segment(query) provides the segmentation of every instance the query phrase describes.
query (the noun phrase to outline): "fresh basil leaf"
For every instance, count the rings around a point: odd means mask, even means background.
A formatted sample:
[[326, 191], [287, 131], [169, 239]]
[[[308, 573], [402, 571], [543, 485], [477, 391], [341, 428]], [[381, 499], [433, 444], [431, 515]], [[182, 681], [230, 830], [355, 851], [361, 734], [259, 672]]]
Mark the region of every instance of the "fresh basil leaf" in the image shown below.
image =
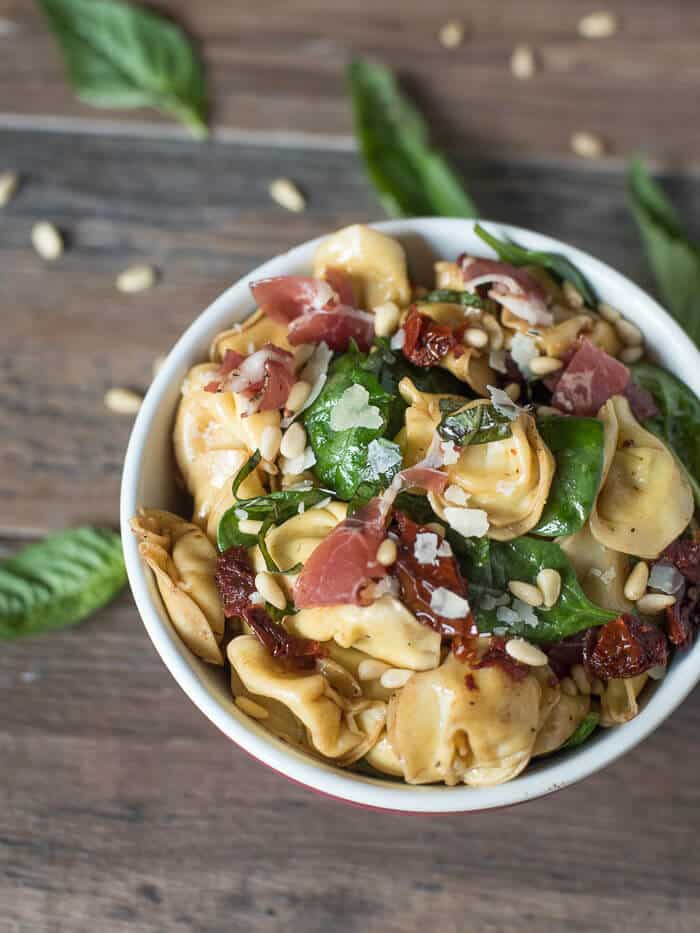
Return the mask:
[[120, 108], [153, 107], [182, 121], [197, 138], [207, 137], [207, 92], [202, 66], [188, 38], [177, 25], [151, 11], [115, 0], [39, 0], [39, 4], [61, 46], [70, 81], [78, 97], [83, 101], [97, 107]]
[[700, 247], [690, 240], [673, 206], [651, 176], [640, 158], [635, 158], [630, 163], [628, 173], [628, 199], [635, 218], [662, 298], [675, 319], [696, 344], [700, 347]]
[[386, 67], [361, 59], [355, 59], [348, 68], [348, 81], [353, 105], [355, 133], [366, 171], [387, 213], [393, 216], [429, 216], [476, 217], [476, 208], [443, 157], [430, 146], [426, 123], [415, 107], [402, 94], [392, 73]]
[[457, 445], [462, 447], [474, 444], [482, 444], [507, 438], [512, 435], [510, 419], [496, 410], [493, 405], [486, 404], [445, 414], [437, 428], [439, 434], [445, 441], [452, 441]]
[[458, 304], [467, 307], [481, 309], [485, 307], [485, 302], [478, 294], [465, 291], [461, 291], [449, 289], [438, 289], [428, 292], [426, 295], [419, 299], [418, 304], [429, 303], [437, 303]]
[[551, 537], [573, 534], [582, 528], [592, 509], [599, 490], [604, 460], [604, 430], [602, 422], [592, 418], [550, 416], [537, 418], [537, 428], [543, 440], [555, 458], [556, 468], [546, 503], [539, 521], [531, 533]]
[[232, 490], [233, 498], [238, 500], [238, 493], [242, 484], [249, 475], [254, 471], [261, 461], [261, 454], [259, 450], [256, 450], [241, 468], [234, 478], [232, 486]]
[[558, 750], [576, 747], [586, 742], [599, 725], [600, 719], [600, 715], [596, 712], [590, 711], [578, 726], [568, 740], [562, 744]]
[[0, 562], [0, 638], [10, 639], [15, 637], [36, 635], [49, 630], [74, 624], [111, 601], [127, 582], [119, 535], [108, 530], [83, 527], [54, 534], [40, 542], [28, 546], [9, 558]]
[[569, 281], [582, 296], [588, 306], [595, 308], [598, 300], [596, 293], [589, 281], [585, 278], [578, 268], [563, 254], [528, 250], [510, 241], [501, 240], [477, 224], [474, 229], [478, 236], [495, 250], [500, 260], [518, 266], [528, 265], [543, 267], [553, 274], [561, 281]]
[[[469, 601], [480, 631], [489, 632], [504, 627], [509, 633], [521, 635], [536, 643], [555, 642], [592, 626], [602, 625], [616, 618], [616, 614], [609, 612], [594, 604], [586, 597], [577, 580], [573, 567], [560, 547], [553, 542], [524, 535], [511, 541], [500, 542], [490, 539], [463, 539], [458, 546], [450, 539], [461, 565], [465, 577], [469, 582]], [[509, 623], [498, 618], [499, 602], [511, 608], [512, 599], [508, 592], [508, 582], [515, 580], [535, 584], [538, 572], [546, 568], [555, 569], [561, 576], [561, 591], [558, 601], [550, 608], [538, 607], [533, 610], [536, 624], [520, 621]], [[507, 594], [509, 599], [506, 605], [504, 599]]]
[[440, 412], [443, 416], [449, 415], [462, 409], [469, 399], [451, 397], [449, 398], [441, 398], [438, 403]]
[[436, 521], [440, 521], [431, 507], [427, 496], [423, 495], [405, 492], [401, 492], [397, 497], [394, 504], [394, 509], [403, 512], [419, 525], [426, 525]]
[[631, 367], [634, 381], [652, 394], [659, 411], [659, 416], [643, 420], [643, 426], [665, 441], [674, 452], [684, 467], [693, 491], [696, 503], [700, 508], [700, 402], [691, 390], [674, 376], [662, 369], [647, 363], [639, 363]]

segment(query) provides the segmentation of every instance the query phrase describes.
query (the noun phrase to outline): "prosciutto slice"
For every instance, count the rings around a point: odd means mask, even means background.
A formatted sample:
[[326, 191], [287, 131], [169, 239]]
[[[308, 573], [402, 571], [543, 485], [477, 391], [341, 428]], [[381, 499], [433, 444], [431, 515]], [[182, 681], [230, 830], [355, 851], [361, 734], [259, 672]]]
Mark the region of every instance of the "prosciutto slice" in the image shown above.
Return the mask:
[[327, 310], [310, 311], [293, 320], [289, 326], [288, 339], [291, 345], [296, 346], [300, 344], [325, 342], [332, 351], [341, 352], [347, 350], [352, 339], [356, 342], [360, 350], [364, 352], [370, 349], [374, 339], [374, 320], [373, 315], [346, 305], [341, 305]]
[[227, 351], [218, 374], [218, 378], [205, 386], [205, 390], [210, 392], [227, 391], [238, 393], [246, 400], [245, 416], [261, 411], [273, 410], [284, 406], [295, 381], [294, 360], [291, 354], [271, 344], [266, 345], [246, 358], [232, 350]]
[[335, 267], [327, 267], [324, 272], [325, 280], [331, 287], [337, 296], [339, 305], [355, 306], [355, 294], [352, 277], [342, 269]]
[[448, 483], [448, 474], [436, 468], [424, 465], [420, 463], [412, 467], [406, 468], [399, 474], [407, 485], [416, 486], [433, 493], [440, 494], [443, 492]]
[[279, 276], [256, 281], [250, 285], [251, 292], [261, 310], [273, 320], [283, 323], [287, 323], [308, 312], [321, 309], [338, 299], [332, 285], [321, 279], [302, 276]]
[[475, 258], [464, 255], [460, 257], [459, 263], [466, 288], [473, 293], [480, 285], [491, 285], [488, 295], [514, 314], [533, 325], [550, 326], [553, 322], [553, 314], [547, 310], [547, 293], [538, 281], [524, 269], [496, 260]]

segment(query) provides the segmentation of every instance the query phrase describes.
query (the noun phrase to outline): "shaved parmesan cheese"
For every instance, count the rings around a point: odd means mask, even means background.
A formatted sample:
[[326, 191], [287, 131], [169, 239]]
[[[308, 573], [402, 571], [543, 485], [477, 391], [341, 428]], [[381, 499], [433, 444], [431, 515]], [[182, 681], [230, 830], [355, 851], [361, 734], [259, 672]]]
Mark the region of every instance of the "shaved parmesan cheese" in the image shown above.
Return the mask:
[[653, 565], [648, 581], [648, 587], [657, 590], [667, 594], [675, 595], [684, 589], [684, 577], [675, 566], [663, 563], [658, 563]]
[[459, 485], [452, 484], [447, 487], [444, 493], [445, 500], [456, 505], [465, 506], [470, 496]]
[[264, 605], [265, 600], [261, 594], [256, 591], [250, 594], [249, 600], [250, 604], [254, 606], [259, 606]]
[[529, 626], [537, 626], [539, 622], [538, 618], [532, 606], [527, 604], [521, 600], [516, 598], [513, 602], [513, 609], [518, 614], [520, 621]]
[[449, 557], [453, 556], [453, 552], [451, 546], [447, 540], [443, 540], [440, 545], [437, 551], [437, 557]]
[[540, 355], [535, 340], [518, 331], [513, 335], [510, 351], [511, 356], [522, 374], [525, 378], [530, 379], [533, 374], [529, 365], [532, 360]]
[[240, 520], [248, 520], [248, 513], [244, 509], [238, 508], [234, 510], [234, 515]]
[[417, 533], [414, 545], [414, 555], [419, 564], [437, 565], [438, 549], [441, 541], [436, 533]]
[[332, 503], [333, 500], [331, 496], [328, 496], [317, 503], [312, 507], [318, 509], [325, 509], [328, 505]]
[[391, 349], [397, 350], [401, 350], [403, 348], [405, 341], [405, 332], [404, 328], [399, 328], [396, 332], [392, 337], [390, 341], [390, 345]]
[[376, 439], [371, 441], [368, 447], [368, 465], [376, 477], [382, 477], [392, 472], [394, 468], [402, 463], [402, 455], [398, 445], [385, 439]]
[[292, 415], [283, 419], [281, 424], [282, 428], [286, 428], [304, 411], [316, 400], [326, 382], [328, 367], [333, 356], [333, 352], [325, 342], [321, 342], [316, 347], [298, 376], [298, 380], [307, 382], [311, 386], [311, 390], [305, 402], [299, 410]]
[[481, 537], [485, 535], [489, 528], [489, 524], [486, 511], [479, 509], [472, 509], [459, 507], [447, 506], [444, 511], [446, 520], [452, 528], [465, 537]]
[[496, 613], [496, 617], [498, 621], [506, 624], [507, 625], [511, 625], [520, 621], [518, 613], [505, 606], [499, 606]]
[[507, 373], [506, 358], [506, 351], [502, 349], [500, 350], [491, 350], [489, 354], [489, 364], [491, 368], [503, 374]]
[[382, 427], [383, 419], [380, 411], [376, 406], [369, 404], [369, 391], [363, 386], [356, 384], [346, 389], [331, 412], [330, 421], [330, 429], [337, 432], [356, 428], [378, 429]]
[[284, 475], [297, 475], [302, 473], [311, 467], [316, 463], [316, 457], [311, 447], [307, 446], [301, 455], [291, 458], [281, 456], [279, 460], [281, 470]]
[[487, 387], [492, 404], [497, 411], [512, 421], [516, 420], [519, 415], [525, 411], [525, 410], [516, 404], [502, 389], [487, 384]]
[[431, 609], [438, 615], [448, 619], [454, 619], [463, 618], [467, 616], [470, 610], [468, 601], [457, 594], [444, 587], [438, 587], [432, 592], [430, 605]]
[[510, 596], [505, 593], [499, 596], [494, 596], [490, 594], [485, 594], [481, 601], [481, 608], [488, 611], [501, 606], [507, 606], [510, 602]]
[[451, 465], [457, 463], [460, 457], [460, 453], [453, 441], [443, 441], [441, 447], [442, 447], [443, 463], [445, 465]]
[[391, 576], [387, 576], [371, 585], [371, 595], [373, 599], [378, 599], [385, 595], [389, 595], [398, 598], [399, 594], [399, 584], [397, 579]]

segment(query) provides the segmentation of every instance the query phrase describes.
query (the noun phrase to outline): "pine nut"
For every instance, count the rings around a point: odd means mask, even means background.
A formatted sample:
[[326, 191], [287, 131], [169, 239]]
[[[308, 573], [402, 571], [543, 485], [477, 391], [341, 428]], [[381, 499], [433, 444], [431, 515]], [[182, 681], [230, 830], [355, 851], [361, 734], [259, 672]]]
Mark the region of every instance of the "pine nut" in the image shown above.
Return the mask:
[[315, 349], [316, 344], [307, 343], [301, 344], [294, 349], [294, 365], [296, 370], [300, 370], [308, 361], [313, 354]]
[[299, 422], [294, 422], [283, 435], [279, 449], [282, 455], [289, 458], [294, 458], [302, 455], [306, 447], [307, 441], [307, 435], [304, 426]]
[[583, 665], [579, 664], [575, 664], [571, 669], [570, 674], [579, 692], [584, 695], [590, 695], [591, 691], [591, 685]]
[[580, 157], [590, 159], [599, 159], [604, 153], [605, 147], [601, 138], [595, 134], [585, 131], [580, 131], [573, 134], [570, 139], [570, 145], [573, 152]]
[[560, 682], [560, 688], [562, 692], [568, 695], [573, 697], [578, 695], [578, 691], [575, 683], [571, 677], [564, 677]]
[[564, 413], [553, 407], [545, 405], [540, 405], [542, 406], [538, 406], [537, 411], [538, 416], [548, 417], [549, 416], [560, 416]]
[[388, 689], [397, 689], [403, 687], [413, 675], [414, 671], [395, 668], [391, 668], [383, 673], [380, 678], [380, 682], [382, 686]]
[[468, 328], [465, 332], [463, 338], [463, 343], [468, 346], [476, 348], [483, 348], [489, 343], [489, 338], [486, 332], [479, 328]]
[[581, 36], [588, 39], [595, 39], [608, 38], [615, 34], [619, 25], [616, 16], [612, 13], [608, 11], [595, 11], [581, 18], [578, 24], [578, 31]]
[[619, 358], [623, 363], [630, 364], [638, 362], [642, 357], [644, 353], [644, 348], [640, 345], [634, 346], [625, 347], [619, 354]]
[[626, 599], [634, 603], [643, 596], [646, 590], [649, 576], [649, 566], [643, 561], [639, 561], [634, 567], [630, 573], [625, 583], [623, 592]]
[[676, 604], [676, 597], [669, 595], [648, 593], [637, 600], [636, 605], [639, 612], [644, 615], [655, 615]]
[[534, 645], [522, 638], [514, 638], [508, 640], [505, 647], [506, 653], [515, 660], [532, 667], [540, 667], [548, 664], [548, 659], [546, 654]]
[[565, 300], [568, 306], [575, 309], [579, 309], [584, 307], [584, 301], [583, 297], [576, 287], [570, 281], [566, 280], [563, 284], [562, 289]]
[[616, 323], [622, 316], [619, 310], [604, 302], [600, 302], [598, 305], [598, 312], [602, 318], [611, 323]]
[[464, 28], [461, 22], [454, 20], [450, 20], [443, 25], [440, 29], [438, 35], [439, 40], [442, 46], [449, 49], [455, 49], [461, 45], [464, 37]]
[[19, 177], [16, 173], [7, 171], [0, 174], [0, 207], [6, 206], [12, 199], [16, 193], [19, 185]]
[[305, 211], [306, 205], [306, 201], [303, 195], [299, 189], [290, 179], [284, 178], [279, 178], [272, 181], [269, 186], [269, 193], [273, 200], [282, 207], [289, 211], [297, 213]]
[[538, 573], [536, 580], [537, 584], [543, 595], [544, 606], [548, 608], [552, 607], [557, 601], [559, 597], [561, 589], [561, 576], [555, 569], [545, 568]]
[[430, 522], [425, 525], [426, 529], [438, 535], [442, 540], [445, 535], [445, 528], [440, 524], [436, 522]]
[[250, 519], [241, 519], [239, 522], [239, 529], [242, 534], [257, 535], [262, 528], [263, 522], [261, 521]]
[[519, 581], [509, 581], [508, 588], [512, 595], [519, 599], [526, 604], [533, 607], [537, 607], [543, 604], [543, 596], [538, 587], [528, 583]]
[[59, 231], [53, 224], [46, 222], [39, 222], [32, 227], [31, 237], [34, 248], [38, 255], [43, 259], [47, 261], [54, 261], [60, 257], [64, 249], [63, 239]]
[[277, 456], [279, 452], [282, 439], [282, 433], [280, 428], [273, 425], [269, 425], [263, 431], [261, 435], [259, 447], [260, 453], [263, 459], [271, 463]]
[[539, 376], [543, 376], [548, 375], [561, 369], [563, 365], [562, 361], [553, 357], [541, 356], [535, 358], [530, 361], [529, 366], [532, 373]]
[[380, 545], [376, 554], [376, 559], [379, 564], [386, 567], [393, 565], [396, 561], [398, 553], [397, 544], [390, 538], [385, 538]]
[[137, 413], [141, 406], [143, 399], [141, 395], [128, 389], [122, 388], [114, 388], [107, 391], [104, 397], [104, 405], [111, 411], [118, 414], [133, 414]]
[[138, 264], [125, 269], [118, 277], [116, 281], [116, 286], [117, 290], [123, 293], [134, 293], [149, 289], [156, 283], [156, 271], [153, 266], [142, 264]]
[[390, 669], [389, 665], [374, 659], [365, 659], [360, 662], [357, 669], [357, 676], [359, 680], [366, 681], [379, 679], [384, 673]]
[[486, 312], [481, 316], [481, 325], [485, 329], [489, 336], [489, 346], [491, 350], [497, 351], [503, 348], [504, 340], [503, 330], [493, 314]]
[[397, 305], [393, 302], [387, 302], [374, 308], [374, 324], [375, 334], [379, 337], [387, 337], [394, 334], [398, 328], [400, 317], [400, 311]]
[[643, 340], [643, 336], [638, 327], [632, 323], [624, 319], [619, 319], [615, 325], [618, 335], [625, 345], [630, 346], [636, 346], [642, 344]]
[[280, 586], [272, 574], [265, 571], [256, 574], [255, 579], [255, 586], [257, 591], [263, 598], [267, 602], [276, 608], [281, 610], [285, 609], [287, 602], [286, 597]]
[[513, 382], [506, 385], [504, 390], [506, 394], [512, 401], [517, 402], [520, 397], [521, 391], [521, 386], [517, 383]]
[[259, 465], [264, 472], [271, 476], [277, 476], [279, 473], [279, 469], [275, 463], [262, 458]]
[[291, 390], [285, 406], [286, 411], [294, 414], [300, 411], [310, 395], [311, 389], [311, 385], [303, 379], [294, 384]]
[[242, 712], [254, 719], [259, 720], [263, 720], [269, 718], [269, 711], [260, 705], [244, 696], [239, 696], [235, 698], [235, 703]]
[[519, 80], [528, 80], [534, 76], [536, 69], [536, 60], [534, 50], [530, 45], [524, 44], [519, 44], [514, 48], [510, 62], [511, 73]]

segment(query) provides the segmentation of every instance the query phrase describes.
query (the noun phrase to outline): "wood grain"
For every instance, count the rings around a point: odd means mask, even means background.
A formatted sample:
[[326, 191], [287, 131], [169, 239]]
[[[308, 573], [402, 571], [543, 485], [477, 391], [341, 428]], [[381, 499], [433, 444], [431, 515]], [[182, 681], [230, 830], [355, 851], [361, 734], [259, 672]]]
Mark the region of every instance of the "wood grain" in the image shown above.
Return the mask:
[[[437, 139], [455, 149], [512, 156], [568, 155], [571, 132], [583, 129], [601, 134], [614, 157], [641, 149], [670, 164], [697, 164], [700, 158], [700, 126], [697, 119], [697, 88], [700, 72], [696, 41], [700, 31], [700, 6], [696, 1], [614, 0], [602, 5], [620, 15], [620, 32], [610, 39], [595, 41], [580, 39], [575, 28], [580, 17], [591, 10], [590, 0], [527, 0], [471, 0], [467, 7], [458, 0], [441, 0], [428, 6], [404, 0], [335, 0], [331, 7], [320, 0], [287, 0], [283, 3], [160, 0], [152, 5], [184, 23], [201, 45], [212, 88], [214, 126], [235, 140], [253, 132], [271, 145], [307, 135], [318, 143], [351, 145], [351, 120], [343, 78], [346, 62], [355, 54], [371, 55], [397, 69], [430, 118]], [[160, 118], [148, 111], [117, 114], [90, 109], [76, 101], [66, 84], [58, 51], [36, 8], [25, 0], [0, 0], [0, 108], [6, 124], [67, 126], [77, 119], [94, 128], [114, 126], [118, 119], [133, 122], [136, 133], [157, 131]], [[509, 59], [515, 44], [525, 42], [534, 45], [540, 67], [533, 81], [516, 81], [509, 71]], [[465, 42], [459, 49], [447, 51], [436, 40], [440, 26], [452, 17], [466, 24]]]

